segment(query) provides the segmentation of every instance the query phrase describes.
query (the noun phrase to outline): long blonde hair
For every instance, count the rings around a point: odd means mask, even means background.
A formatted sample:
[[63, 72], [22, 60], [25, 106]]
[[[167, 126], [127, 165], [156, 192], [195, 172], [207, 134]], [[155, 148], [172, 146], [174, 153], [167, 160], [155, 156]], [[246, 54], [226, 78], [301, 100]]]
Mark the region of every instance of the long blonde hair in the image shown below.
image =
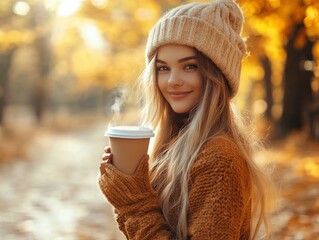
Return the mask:
[[[267, 187], [268, 178], [255, 163], [252, 159], [254, 144], [251, 140], [251, 134], [246, 131], [245, 126], [238, 112], [234, 110], [230, 101], [230, 90], [224, 77], [220, 71], [209, 58], [196, 50], [199, 69], [203, 77], [203, 96], [197, 107], [181, 119], [174, 113], [169, 105], [162, 95], [157, 85], [155, 63], [156, 55], [150, 62], [140, 80], [143, 95], [141, 99], [143, 107], [142, 112], [142, 124], [150, 126], [156, 131], [156, 139], [151, 153], [150, 164], [151, 182], [159, 196], [164, 216], [176, 234], [179, 239], [187, 239], [187, 233], [188, 180], [190, 167], [199, 154], [201, 148], [206, 141], [224, 133], [226, 133], [233, 138], [244, 155], [251, 175], [252, 189], [252, 212], [256, 216], [252, 229], [251, 239], [256, 239], [260, 228], [264, 225], [266, 234], [266, 238], [268, 238], [269, 229], [267, 217], [267, 204], [268, 200], [265, 192]], [[170, 218], [172, 211], [177, 211], [177, 225], [175, 226]]]

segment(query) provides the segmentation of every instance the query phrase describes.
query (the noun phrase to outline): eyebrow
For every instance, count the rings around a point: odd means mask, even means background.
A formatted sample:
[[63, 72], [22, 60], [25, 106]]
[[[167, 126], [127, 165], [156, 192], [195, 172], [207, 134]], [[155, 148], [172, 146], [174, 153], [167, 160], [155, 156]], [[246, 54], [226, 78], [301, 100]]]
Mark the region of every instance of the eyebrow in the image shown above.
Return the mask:
[[[189, 60], [196, 59], [197, 59], [196, 56], [187, 56], [189, 57], [185, 57], [178, 60], [178, 63], [181, 63]], [[164, 61], [159, 59], [156, 59], [156, 62], [164, 64], [168, 64]]]

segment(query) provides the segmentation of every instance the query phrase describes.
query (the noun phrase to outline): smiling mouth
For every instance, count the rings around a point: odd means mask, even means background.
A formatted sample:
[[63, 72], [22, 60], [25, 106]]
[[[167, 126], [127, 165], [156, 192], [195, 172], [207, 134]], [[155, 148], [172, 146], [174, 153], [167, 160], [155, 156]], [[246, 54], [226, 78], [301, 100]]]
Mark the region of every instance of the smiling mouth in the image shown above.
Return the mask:
[[174, 99], [178, 99], [182, 98], [186, 96], [190, 93], [192, 92], [168, 92], [169, 95]]

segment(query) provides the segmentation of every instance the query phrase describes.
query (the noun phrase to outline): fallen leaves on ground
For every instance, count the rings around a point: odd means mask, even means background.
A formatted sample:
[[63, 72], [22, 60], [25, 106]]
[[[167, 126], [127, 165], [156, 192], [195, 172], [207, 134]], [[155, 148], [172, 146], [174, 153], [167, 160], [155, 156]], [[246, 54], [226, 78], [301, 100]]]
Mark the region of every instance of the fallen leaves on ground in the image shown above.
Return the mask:
[[273, 231], [272, 239], [289, 240], [312, 240], [317, 238], [319, 233], [319, 143], [309, 139], [304, 133], [293, 133], [283, 140], [274, 142], [268, 152], [267, 158], [274, 167], [275, 170], [273, 176], [277, 187], [279, 191], [278, 203], [277, 208], [271, 219]]

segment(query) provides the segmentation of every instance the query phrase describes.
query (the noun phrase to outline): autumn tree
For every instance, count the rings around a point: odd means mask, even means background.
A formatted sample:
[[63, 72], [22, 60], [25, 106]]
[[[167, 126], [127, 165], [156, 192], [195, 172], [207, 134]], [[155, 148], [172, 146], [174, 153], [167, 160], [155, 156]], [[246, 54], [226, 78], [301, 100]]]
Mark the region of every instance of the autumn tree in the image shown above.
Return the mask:
[[[3, 54], [20, 46], [26, 41], [25, 37], [13, 37], [18, 36], [29, 36], [27, 42], [36, 50], [39, 60], [37, 65], [38, 73], [34, 105], [39, 119], [42, 111], [47, 93], [47, 85], [49, 81], [63, 85], [63, 89], [69, 96], [80, 95], [94, 88], [103, 88], [109, 93], [121, 86], [134, 82], [142, 70], [145, 62], [144, 55], [145, 44], [149, 30], [165, 11], [180, 4], [192, 2], [188, 0], [168, 0], [158, 1], [154, 0], [138, 1], [123, 0], [115, 1], [99, 0], [71, 1], [58, 1], [53, 5], [54, 1], [28, 0], [31, 10], [23, 19], [11, 14], [13, 3], [6, 1], [1, 1], [1, 24], [2, 28], [0, 36], [0, 46]], [[238, 96], [235, 100], [243, 108], [248, 105], [258, 109], [258, 113], [264, 113], [269, 120], [278, 121], [282, 133], [287, 133], [293, 129], [302, 127], [306, 124], [303, 116], [305, 105], [312, 99], [307, 97], [312, 95], [316, 89], [316, 85], [313, 76], [317, 69], [319, 56], [318, 38], [319, 34], [318, 0], [258, 0], [254, 1], [238, 0], [243, 9], [246, 19], [244, 31], [244, 35], [248, 37], [247, 42], [248, 50], [251, 54], [244, 60], [241, 82]], [[57, 16], [59, 9], [63, 4], [73, 8], [73, 13], [66, 16]], [[8, 39], [25, 39], [21, 42], [15, 42], [11, 40], [10, 48], [6, 47]], [[46, 6], [40, 10], [41, 2], [47, 4], [53, 4], [51, 7]], [[0, 98], [4, 95], [3, 84]], [[60, 97], [61, 93], [57, 91], [56, 96]], [[197, 2], [211, 2], [202, 0]]]
[[7, 90], [9, 75], [9, 71], [12, 58], [15, 48], [11, 48], [2, 52], [0, 52], [0, 125], [3, 125], [4, 115], [4, 109], [6, 105], [7, 101], [7, 96], [8, 90]]
[[2, 27], [0, 30], [0, 125], [4, 124], [3, 123], [4, 113], [4, 109], [6, 105], [7, 100], [9, 73], [12, 57], [18, 44], [20, 43], [18, 39], [20, 35], [16, 32], [11, 31], [8, 26], [11, 19], [11, 12], [8, 4], [1, 2], [0, 5], [0, 20]]
[[305, 115], [308, 114], [309, 105], [313, 101], [311, 85], [313, 74], [313, 72], [304, 65], [313, 61], [312, 48], [313, 50], [313, 42], [306, 36], [304, 24], [298, 22], [294, 27], [286, 45], [286, 50], [287, 54], [283, 82], [284, 87], [283, 108], [283, 112], [279, 124], [279, 128], [282, 134], [285, 134], [292, 130], [301, 130], [305, 124]]
[[35, 83], [33, 99], [33, 106], [37, 120], [40, 123], [43, 117], [46, 106], [48, 91], [47, 93], [48, 77], [51, 69], [53, 54], [51, 49], [50, 40], [51, 35], [50, 24], [50, 13], [46, 9], [42, 2], [37, 2], [32, 9], [30, 21], [31, 28], [36, 29], [35, 37], [34, 42], [34, 47], [37, 53], [38, 57], [38, 72], [36, 80], [35, 78]]
[[42, 117], [46, 101], [46, 79], [49, 73], [52, 55], [49, 44], [50, 35], [49, 34], [48, 21], [49, 15], [41, 1], [31, 0], [26, 2], [18, 1], [19, 2], [3, 1], [0, 4], [0, 28], [0, 80], [0, 124], [3, 124], [4, 110], [7, 104], [7, 97], [9, 93], [8, 85], [9, 77], [9, 72], [12, 68], [12, 60], [16, 52], [23, 46], [32, 46], [37, 54], [37, 72], [33, 75], [38, 77], [34, 80], [34, 87], [32, 103], [33, 108], [38, 121], [40, 121]]
[[267, 104], [266, 114], [268, 118], [277, 120], [278, 124], [277, 133], [282, 136], [295, 129], [301, 129], [305, 126], [306, 122], [304, 115], [309, 104], [312, 100], [313, 89], [311, 87], [313, 79], [314, 67], [308, 67], [316, 65], [315, 58], [318, 66], [318, 54], [313, 50], [319, 36], [318, 20], [319, 2], [310, 0], [290, 1], [286, 0], [276, 1], [263, 0], [255, 1], [246, 1], [242, 0], [241, 3], [245, 11], [247, 17], [246, 32], [250, 37], [248, 41], [252, 55], [259, 59], [264, 72], [263, 77], [265, 88], [264, 98]]

